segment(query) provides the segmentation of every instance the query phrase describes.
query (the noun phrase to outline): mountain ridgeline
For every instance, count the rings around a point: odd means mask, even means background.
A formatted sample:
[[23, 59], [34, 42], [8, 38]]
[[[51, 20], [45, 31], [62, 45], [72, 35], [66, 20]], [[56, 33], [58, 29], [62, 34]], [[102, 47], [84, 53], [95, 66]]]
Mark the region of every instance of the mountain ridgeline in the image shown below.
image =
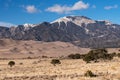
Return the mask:
[[99, 21], [93, 20], [84, 16], [65, 16], [67, 17], [60, 18], [54, 21], [49, 23], [50, 22], [44, 22], [40, 24], [29, 24], [19, 25], [16, 27], [9, 27], [11, 28], [0, 26], [0, 39], [5, 38], [17, 40], [32, 40], [41, 41], [50, 42], [57, 41], [70, 42], [78, 46], [83, 47], [96, 48], [113, 47], [120, 47], [120, 25], [116, 24], [112, 24], [111, 22], [107, 21]]

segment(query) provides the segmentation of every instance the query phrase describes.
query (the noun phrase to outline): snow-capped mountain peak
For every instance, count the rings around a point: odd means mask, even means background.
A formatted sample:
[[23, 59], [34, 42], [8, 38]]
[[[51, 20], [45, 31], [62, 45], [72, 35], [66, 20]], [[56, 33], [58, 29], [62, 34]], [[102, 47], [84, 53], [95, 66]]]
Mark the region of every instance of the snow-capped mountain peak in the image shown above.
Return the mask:
[[72, 20], [66, 17], [61, 17], [63, 18], [60, 18], [50, 23], [60, 22], [58, 23], [62, 22], [65, 22], [72, 21]]
[[22, 25], [24, 25], [24, 27], [33, 27], [37, 25], [33, 24], [30, 24], [26, 23]]
[[23, 25], [25, 30], [27, 30], [38, 25], [34, 24], [30, 24], [26, 23], [24, 24]]
[[56, 20], [50, 23], [52, 23], [58, 22], [58, 23], [62, 22], [67, 23], [68, 22], [72, 22], [77, 25], [81, 26], [83, 24], [81, 23], [87, 24], [91, 23], [95, 23], [95, 21], [91, 19], [84, 16], [65, 16], [67, 17], [63, 17]]
[[111, 25], [113, 23], [109, 22], [111, 21], [105, 20], [105, 24], [107, 25]]

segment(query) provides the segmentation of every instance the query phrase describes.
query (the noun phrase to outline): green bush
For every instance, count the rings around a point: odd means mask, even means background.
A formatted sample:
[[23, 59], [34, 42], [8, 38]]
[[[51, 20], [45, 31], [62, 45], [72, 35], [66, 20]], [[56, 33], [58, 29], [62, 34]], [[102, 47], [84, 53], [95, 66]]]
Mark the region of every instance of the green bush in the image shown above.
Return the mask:
[[83, 60], [87, 62], [88, 63], [91, 61], [99, 62], [97, 60], [99, 59], [108, 60], [114, 59], [113, 58], [115, 54], [108, 54], [108, 51], [105, 49], [95, 49], [90, 51], [89, 50], [88, 54], [86, 54], [83, 58]]
[[53, 64], [55, 66], [57, 64], [61, 64], [60, 60], [58, 59], [52, 59], [51, 64]]
[[84, 75], [84, 76], [89, 77], [96, 77], [96, 76], [92, 71], [88, 70]]
[[9, 61], [8, 65], [11, 67], [15, 65], [15, 62], [13, 61]]

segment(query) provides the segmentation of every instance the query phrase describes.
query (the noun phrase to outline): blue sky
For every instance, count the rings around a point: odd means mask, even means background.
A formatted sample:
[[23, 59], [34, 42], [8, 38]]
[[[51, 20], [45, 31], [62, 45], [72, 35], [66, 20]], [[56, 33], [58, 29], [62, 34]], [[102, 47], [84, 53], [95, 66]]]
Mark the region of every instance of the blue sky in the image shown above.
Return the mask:
[[58, 18], [65, 16], [72, 15], [79, 15], [86, 16], [95, 20], [109, 20], [114, 23], [120, 24], [120, 0], [0, 0], [0, 25], [10, 25], [14, 24], [18, 25], [19, 24], [29, 23], [36, 24], [40, 23], [44, 21], [48, 21], [49, 22], [53, 21]]

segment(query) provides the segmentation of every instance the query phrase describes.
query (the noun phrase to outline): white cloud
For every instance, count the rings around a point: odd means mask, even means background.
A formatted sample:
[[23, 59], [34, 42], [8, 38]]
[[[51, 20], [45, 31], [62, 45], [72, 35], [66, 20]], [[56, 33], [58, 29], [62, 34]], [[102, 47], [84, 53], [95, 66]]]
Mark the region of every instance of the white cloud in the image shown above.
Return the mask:
[[57, 4], [51, 7], [48, 7], [46, 10], [46, 11], [60, 13], [68, 13], [72, 11], [78, 10], [87, 9], [89, 6], [88, 2], [86, 5], [84, 2], [80, 1], [76, 2], [74, 5], [70, 6], [64, 6], [66, 5], [62, 6]]
[[113, 5], [115, 6], [105, 6], [104, 9], [108, 10], [118, 8], [118, 5]]
[[85, 2], [79, 1], [77, 2], [73, 5], [73, 6], [71, 10], [76, 10], [87, 9], [89, 5], [87, 2], [87, 4], [83, 3]]
[[30, 13], [36, 13], [41, 11], [39, 10], [33, 5], [29, 5], [25, 7], [24, 7], [27, 12]]
[[4, 22], [0, 21], [0, 26], [8, 27], [15, 26], [17, 26], [15, 24]]

